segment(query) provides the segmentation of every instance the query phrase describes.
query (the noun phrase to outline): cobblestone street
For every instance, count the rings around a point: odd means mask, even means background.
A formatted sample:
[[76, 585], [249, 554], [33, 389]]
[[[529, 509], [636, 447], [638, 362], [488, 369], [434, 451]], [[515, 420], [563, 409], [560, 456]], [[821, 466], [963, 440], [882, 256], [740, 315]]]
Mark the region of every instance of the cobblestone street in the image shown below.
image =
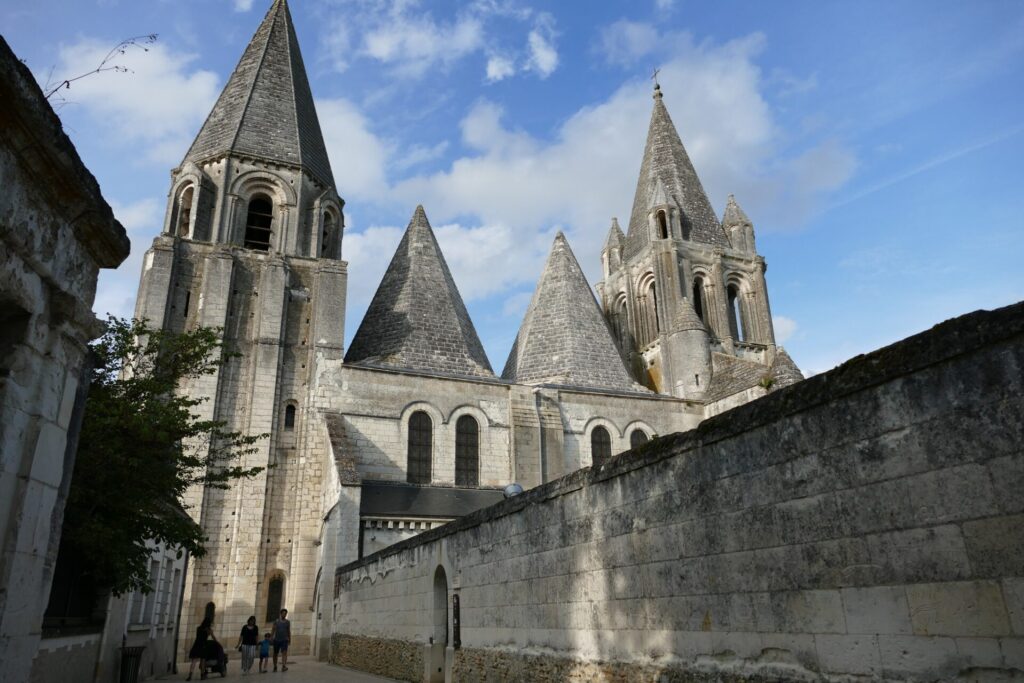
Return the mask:
[[[255, 663], [253, 673], [243, 676], [240, 671], [238, 656], [229, 660], [227, 676], [222, 678], [219, 674], [209, 674], [207, 681], [251, 681], [255, 683], [330, 683], [394, 683], [393, 679], [376, 676], [316, 661], [310, 656], [300, 656], [289, 664], [288, 672], [269, 672], [261, 675], [255, 671], [257, 665]], [[162, 676], [158, 676], [156, 680], [175, 681], [184, 681], [188, 673], [188, 665], [179, 663], [179, 673]], [[193, 681], [200, 680], [197, 672], [193, 677]]]

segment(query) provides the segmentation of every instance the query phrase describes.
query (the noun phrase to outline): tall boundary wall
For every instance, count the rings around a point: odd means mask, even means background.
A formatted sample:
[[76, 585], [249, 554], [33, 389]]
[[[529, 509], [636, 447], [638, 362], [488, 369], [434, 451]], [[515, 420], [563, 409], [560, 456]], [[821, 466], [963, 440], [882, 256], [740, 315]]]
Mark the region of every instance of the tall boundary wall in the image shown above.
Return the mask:
[[[692, 431], [671, 435], [614, 458], [602, 467], [584, 469], [337, 569], [330, 659], [336, 663], [409, 681], [736, 681], [889, 679], [900, 680], [1024, 680], [1024, 307], [1023, 303], [959, 318], [708, 420]], [[453, 627], [455, 595], [460, 606], [458, 635]]]

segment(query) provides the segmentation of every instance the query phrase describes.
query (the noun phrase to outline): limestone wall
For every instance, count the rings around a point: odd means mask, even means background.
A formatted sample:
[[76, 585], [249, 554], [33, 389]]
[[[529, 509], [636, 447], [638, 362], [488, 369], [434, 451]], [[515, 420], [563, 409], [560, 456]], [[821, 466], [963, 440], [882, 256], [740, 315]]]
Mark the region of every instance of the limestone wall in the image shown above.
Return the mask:
[[[663, 438], [594, 470], [582, 470], [337, 570], [331, 660], [407, 680], [509, 681], [618, 680], [839, 680], [848, 675], [902, 679], [994, 679], [1024, 672], [1024, 303], [998, 311], [970, 314], [702, 423], [696, 430]], [[457, 593], [461, 606], [461, 648], [453, 649], [452, 600]], [[433, 590], [440, 576], [442, 601]]]

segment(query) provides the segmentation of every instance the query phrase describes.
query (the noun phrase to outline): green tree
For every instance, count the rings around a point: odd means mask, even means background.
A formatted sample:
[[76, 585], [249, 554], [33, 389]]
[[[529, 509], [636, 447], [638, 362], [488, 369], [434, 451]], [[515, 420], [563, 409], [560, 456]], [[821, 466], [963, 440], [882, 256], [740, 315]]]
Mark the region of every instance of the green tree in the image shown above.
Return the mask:
[[205, 400], [177, 394], [181, 384], [213, 373], [230, 358], [214, 328], [200, 328], [180, 334], [151, 328], [145, 321], [108, 318], [104, 334], [91, 345], [94, 361], [72, 481], [64, 517], [63, 540], [99, 582], [118, 594], [133, 590], [151, 591], [149, 580], [150, 553], [146, 540], [160, 541], [200, 557], [205, 553], [203, 531], [182, 512], [181, 501], [186, 490], [195, 485], [227, 489], [234, 480], [254, 476], [264, 468], [243, 466], [244, 456], [256, 452], [255, 443], [266, 435], [252, 436], [226, 430], [226, 422], [201, 419], [192, 411]]

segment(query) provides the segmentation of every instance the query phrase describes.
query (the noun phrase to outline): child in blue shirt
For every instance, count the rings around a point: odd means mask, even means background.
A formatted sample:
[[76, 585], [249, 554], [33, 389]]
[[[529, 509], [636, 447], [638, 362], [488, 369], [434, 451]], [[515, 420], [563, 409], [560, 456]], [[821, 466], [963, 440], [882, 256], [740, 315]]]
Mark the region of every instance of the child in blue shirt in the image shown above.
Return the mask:
[[266, 673], [267, 671], [268, 660], [270, 655], [271, 641], [271, 633], [266, 633], [263, 640], [259, 644], [260, 649], [259, 654], [259, 673]]

